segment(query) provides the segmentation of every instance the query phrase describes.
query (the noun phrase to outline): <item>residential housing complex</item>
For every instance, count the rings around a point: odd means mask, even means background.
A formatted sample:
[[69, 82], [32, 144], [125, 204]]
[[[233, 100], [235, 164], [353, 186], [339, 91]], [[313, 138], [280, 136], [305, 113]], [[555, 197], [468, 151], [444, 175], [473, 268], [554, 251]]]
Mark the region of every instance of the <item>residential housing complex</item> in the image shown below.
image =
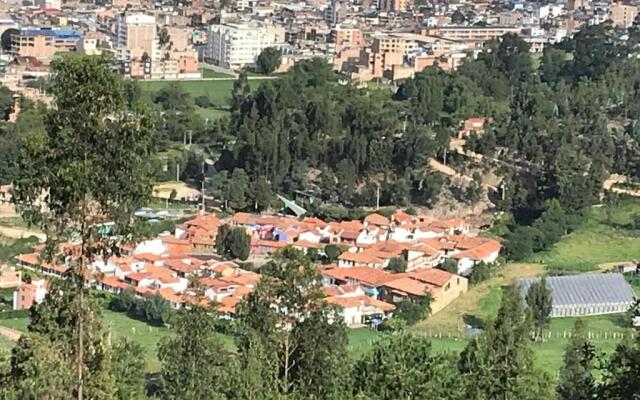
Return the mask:
[[[467, 290], [468, 282], [466, 277], [478, 262], [495, 263], [501, 247], [498, 241], [470, 235], [470, 226], [461, 219], [440, 220], [426, 216], [414, 216], [398, 211], [390, 219], [374, 212], [361, 220], [326, 222], [317, 218], [298, 218], [276, 215], [260, 215], [239, 212], [228, 218], [221, 219], [213, 214], [201, 214], [177, 226], [175, 231], [131, 245], [120, 246], [120, 255], [94, 261], [86, 275], [85, 285], [118, 295], [128, 288], [143, 297], [159, 294], [178, 310], [200, 300], [189, 286], [190, 277], [198, 276], [204, 288], [204, 301], [217, 303], [224, 318], [233, 318], [236, 306], [242, 298], [253, 291], [261, 278], [260, 271], [244, 270], [238, 260], [225, 260], [215, 252], [214, 243], [219, 227], [225, 224], [245, 230], [251, 239], [249, 260], [259, 265], [268, 260], [272, 254], [289, 246], [307, 253], [313, 251], [321, 257], [327, 245], [337, 245], [342, 251], [335, 264], [319, 264], [327, 301], [342, 308], [345, 321], [350, 326], [378, 323], [392, 314], [398, 303], [403, 301], [416, 302], [428, 294], [432, 296], [431, 312], [438, 312]], [[50, 264], [39, 259], [44, 245], [36, 245], [31, 253], [18, 255], [15, 262], [19, 267], [36, 271], [45, 277], [64, 277], [70, 268], [60, 256]], [[47, 286], [33, 283], [20, 285], [16, 292], [16, 309], [40, 301]], [[65, 243], [58, 246], [59, 255], [76, 254], [79, 250], [77, 243]], [[457, 260], [458, 273], [451, 273], [438, 268], [447, 259]], [[387, 268], [393, 258], [405, 260], [406, 271], [392, 271]]]

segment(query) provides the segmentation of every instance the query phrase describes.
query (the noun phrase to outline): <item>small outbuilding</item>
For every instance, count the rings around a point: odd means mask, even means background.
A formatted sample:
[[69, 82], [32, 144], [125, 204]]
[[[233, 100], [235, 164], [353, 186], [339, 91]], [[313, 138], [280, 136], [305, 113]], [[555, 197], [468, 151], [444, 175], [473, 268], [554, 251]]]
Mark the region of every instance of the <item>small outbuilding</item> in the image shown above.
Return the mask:
[[[548, 277], [547, 282], [552, 294], [552, 308], [551, 317], [569, 317], [621, 313], [626, 312], [634, 303], [636, 295], [621, 273], [606, 273], [604, 274], [594, 274]], [[539, 278], [521, 278], [518, 283], [521, 294], [524, 298], [531, 284], [541, 279]]]

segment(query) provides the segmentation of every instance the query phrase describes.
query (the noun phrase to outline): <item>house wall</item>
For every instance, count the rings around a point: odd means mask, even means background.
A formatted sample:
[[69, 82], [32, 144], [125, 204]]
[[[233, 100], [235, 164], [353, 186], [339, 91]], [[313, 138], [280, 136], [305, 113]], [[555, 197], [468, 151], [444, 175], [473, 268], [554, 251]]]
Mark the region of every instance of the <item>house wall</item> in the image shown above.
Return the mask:
[[449, 282], [436, 293], [434, 294], [434, 298], [431, 304], [432, 313], [435, 313], [441, 310], [454, 300], [464, 293], [468, 290], [468, 281], [466, 278], [454, 275]]

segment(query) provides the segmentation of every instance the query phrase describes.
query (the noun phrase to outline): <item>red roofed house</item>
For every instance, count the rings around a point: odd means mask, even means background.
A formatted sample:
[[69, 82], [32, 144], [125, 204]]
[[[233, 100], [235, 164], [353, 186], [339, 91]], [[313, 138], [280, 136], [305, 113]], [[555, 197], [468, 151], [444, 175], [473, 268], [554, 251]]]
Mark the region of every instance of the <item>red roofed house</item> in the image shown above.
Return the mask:
[[395, 303], [402, 301], [416, 301], [426, 293], [430, 293], [433, 297], [431, 304], [431, 309], [432, 313], [436, 313], [445, 307], [452, 301], [468, 290], [468, 279], [436, 268], [431, 269], [422, 269], [414, 272], [398, 274], [392, 274], [396, 279], [385, 282], [382, 286], [382, 294], [381, 299], [388, 302]]
[[469, 118], [463, 121], [462, 126], [458, 133], [458, 138], [463, 139], [467, 137], [473, 133], [480, 135], [484, 133], [486, 124], [489, 124], [493, 122], [492, 118], [477, 117], [475, 118]]
[[465, 276], [471, 273], [475, 265], [481, 262], [487, 263], [487, 264], [495, 262], [499, 255], [502, 246], [499, 242], [493, 239], [486, 239], [485, 242], [477, 246], [452, 254], [451, 257], [458, 261], [458, 273]]
[[374, 319], [381, 320], [385, 319], [395, 310], [395, 306], [368, 296], [362, 295], [348, 296], [332, 296], [325, 298], [328, 303], [337, 305], [341, 309], [341, 313], [347, 326], [355, 326], [368, 324]]

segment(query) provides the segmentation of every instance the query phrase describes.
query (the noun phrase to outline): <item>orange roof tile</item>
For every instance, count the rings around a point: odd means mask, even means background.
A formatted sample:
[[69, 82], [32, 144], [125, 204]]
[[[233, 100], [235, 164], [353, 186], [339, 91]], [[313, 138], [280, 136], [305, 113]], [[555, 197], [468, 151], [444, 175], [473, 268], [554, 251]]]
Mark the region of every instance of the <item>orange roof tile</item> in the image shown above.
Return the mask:
[[377, 213], [372, 213], [365, 217], [364, 220], [367, 223], [374, 225], [381, 226], [385, 226], [389, 225], [390, 222], [388, 218], [381, 215]]
[[323, 270], [322, 274], [328, 277], [342, 281], [353, 280], [369, 286], [378, 286], [390, 280], [395, 279], [393, 275], [379, 269], [368, 267], [352, 267], [348, 268], [335, 268]]

